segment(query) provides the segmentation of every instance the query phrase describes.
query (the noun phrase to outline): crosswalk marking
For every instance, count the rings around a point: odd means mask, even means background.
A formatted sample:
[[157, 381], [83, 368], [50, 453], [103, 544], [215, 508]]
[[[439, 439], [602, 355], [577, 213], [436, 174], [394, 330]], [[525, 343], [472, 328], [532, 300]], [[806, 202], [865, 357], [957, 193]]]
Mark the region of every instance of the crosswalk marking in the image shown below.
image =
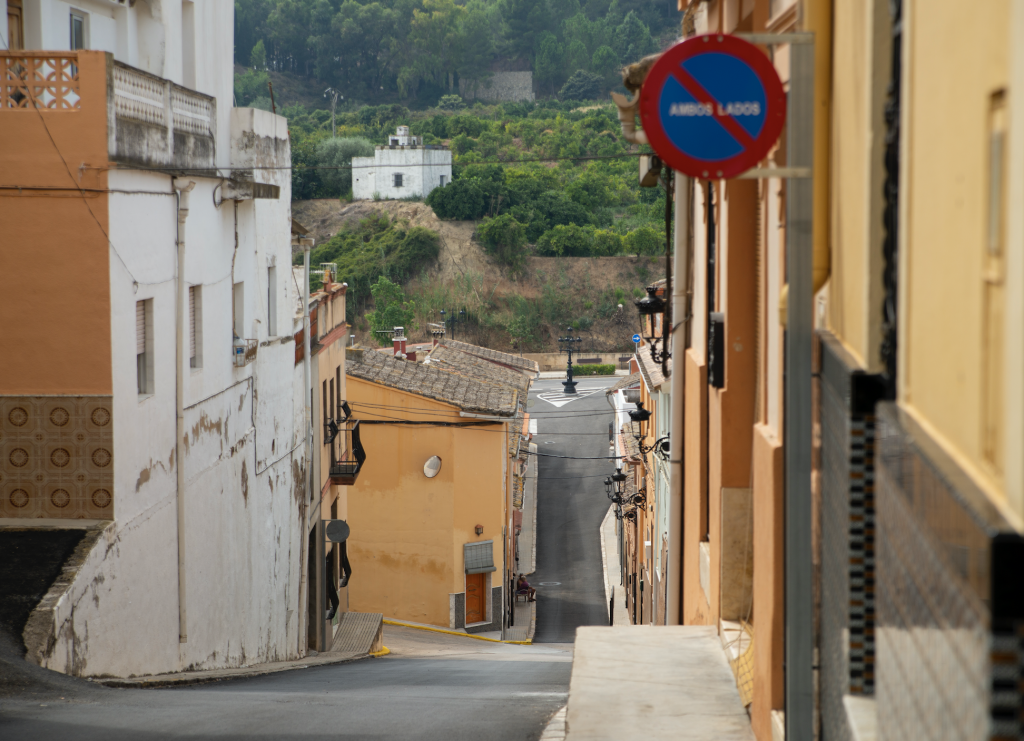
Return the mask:
[[538, 394], [538, 398], [556, 407], [560, 407], [579, 399], [581, 399], [596, 393], [602, 389], [594, 389], [592, 390], [583, 390], [579, 391], [575, 394], [567, 394], [558, 391], [544, 392]]

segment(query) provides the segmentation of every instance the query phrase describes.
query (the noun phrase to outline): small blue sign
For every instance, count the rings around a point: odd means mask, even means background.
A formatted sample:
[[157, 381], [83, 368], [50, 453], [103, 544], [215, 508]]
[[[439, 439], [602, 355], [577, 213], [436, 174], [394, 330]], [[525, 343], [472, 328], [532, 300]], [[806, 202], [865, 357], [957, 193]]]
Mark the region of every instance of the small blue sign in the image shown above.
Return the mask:
[[632, 340], [634, 344], [638, 344], [641, 340], [641, 336], [639, 334], [635, 334], [632, 336]]

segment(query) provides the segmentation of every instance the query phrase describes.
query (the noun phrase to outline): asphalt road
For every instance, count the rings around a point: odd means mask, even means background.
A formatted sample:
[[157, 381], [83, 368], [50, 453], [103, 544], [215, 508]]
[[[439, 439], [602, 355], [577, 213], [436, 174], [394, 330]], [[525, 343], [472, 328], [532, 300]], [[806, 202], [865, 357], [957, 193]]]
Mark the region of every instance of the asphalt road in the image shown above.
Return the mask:
[[295, 670], [267, 676], [173, 689], [114, 690], [61, 676], [60, 684], [0, 699], [0, 737], [6, 741], [53, 739], [81, 741], [193, 739], [302, 739], [308, 741], [347, 739], [390, 739], [434, 741], [495, 739], [520, 741], [539, 737], [548, 719], [565, 703], [571, 669], [571, 646], [518, 646], [385, 626], [385, 641], [392, 655], [340, 665]]
[[[534, 643], [573, 643], [578, 626], [608, 625], [608, 609], [605, 599], [599, 528], [610, 506], [604, 492], [603, 478], [614, 472], [614, 460], [576, 460], [538, 456], [537, 569], [529, 582], [538, 589], [537, 622]], [[603, 390], [619, 379], [590, 379], [577, 381], [578, 399], [556, 406], [566, 400], [559, 397], [562, 387], [560, 381], [544, 379], [535, 382], [530, 395], [530, 419], [537, 418], [536, 443], [540, 454], [583, 457], [609, 456], [608, 428], [613, 416]]]

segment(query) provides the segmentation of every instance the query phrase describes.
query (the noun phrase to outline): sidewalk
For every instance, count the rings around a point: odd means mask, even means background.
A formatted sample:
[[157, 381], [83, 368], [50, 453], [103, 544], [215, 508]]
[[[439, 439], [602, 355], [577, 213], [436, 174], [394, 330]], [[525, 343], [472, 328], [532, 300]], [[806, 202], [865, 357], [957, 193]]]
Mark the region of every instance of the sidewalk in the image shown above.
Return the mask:
[[[564, 379], [566, 375], [565, 369], [557, 371], [541, 371], [538, 375], [538, 379]], [[578, 375], [573, 377], [576, 382], [593, 379], [609, 378], [613, 376], [586, 376]], [[614, 376], [628, 376], [630, 371], [626, 370], [615, 369]]]
[[536, 570], [537, 490], [537, 464], [536, 454], [538, 448], [536, 444], [532, 443], [528, 446], [532, 457], [532, 471], [528, 471], [525, 482], [523, 507], [522, 530], [519, 536], [519, 563], [520, 571], [526, 575], [530, 575]]

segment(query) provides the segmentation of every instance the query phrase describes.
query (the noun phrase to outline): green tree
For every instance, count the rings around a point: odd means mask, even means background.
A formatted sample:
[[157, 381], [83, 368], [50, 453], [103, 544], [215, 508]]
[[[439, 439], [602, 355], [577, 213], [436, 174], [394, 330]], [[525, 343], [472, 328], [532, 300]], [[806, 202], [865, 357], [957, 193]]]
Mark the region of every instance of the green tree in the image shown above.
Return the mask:
[[500, 16], [495, 5], [487, 6], [480, 0], [469, 0], [459, 30], [457, 71], [461, 80], [465, 80], [468, 85], [470, 94], [475, 96], [481, 85], [486, 85], [491, 75], [490, 66], [495, 57], [495, 42], [500, 23]]
[[377, 281], [370, 289], [374, 303], [374, 311], [367, 313], [366, 318], [373, 332], [373, 336], [380, 346], [388, 346], [391, 342], [390, 336], [378, 332], [390, 330], [398, 326], [404, 327], [407, 332], [413, 332], [417, 327], [415, 320], [415, 302], [407, 301], [405, 293], [401, 286], [393, 282], [384, 276], [380, 276]]
[[644, 226], [627, 234], [624, 239], [624, 245], [627, 252], [638, 256], [645, 255], [655, 255], [665, 251], [665, 238], [651, 227]]
[[351, 161], [353, 156], [374, 156], [374, 147], [366, 138], [326, 138], [318, 143], [316, 149], [316, 157], [318, 166], [340, 168], [331, 170], [320, 170], [320, 179], [324, 190], [333, 197], [343, 196], [352, 189], [352, 178]]
[[603, 81], [600, 76], [579, 68], [564, 84], [559, 93], [559, 98], [563, 100], [572, 100], [577, 101], [597, 99], [600, 95], [603, 87]]
[[400, 71], [398, 81], [400, 90], [405, 94], [415, 90], [420, 80], [428, 80], [451, 89], [454, 75], [457, 66], [460, 41], [459, 33], [462, 18], [467, 11], [461, 6], [455, 5], [454, 0], [423, 0], [423, 10], [414, 10], [408, 40], [409, 64]]
[[471, 179], [458, 179], [444, 187], [432, 190], [425, 201], [431, 207], [440, 219], [471, 220], [480, 218], [484, 215], [486, 206], [484, 195], [480, 187]]
[[250, 57], [250, 66], [256, 70], [266, 70], [266, 51], [264, 43], [261, 38], [252, 49]]
[[611, 231], [599, 229], [595, 231], [593, 236], [592, 253], [595, 256], [612, 256], [621, 254], [623, 251], [623, 239], [621, 235]]
[[592, 228], [578, 226], [574, 224], [567, 225], [557, 225], [542, 235], [537, 243], [537, 251], [540, 255], [556, 257], [577, 257], [592, 255], [593, 232]]
[[616, 87], [621, 81], [621, 64], [619, 58], [611, 47], [604, 45], [597, 48], [593, 55], [591, 65], [591, 70], [602, 78], [604, 82], [604, 87], [606, 90]]
[[657, 51], [657, 45], [654, 41], [647, 25], [642, 22], [636, 12], [631, 10], [616, 30], [614, 36], [615, 50], [621, 59], [629, 63], [638, 61], [642, 58]]
[[459, 95], [451, 94], [449, 95], [445, 95], [440, 98], [437, 105], [438, 108], [444, 110], [459, 110], [465, 107], [465, 103]]
[[545, 31], [539, 40], [534, 66], [534, 75], [539, 82], [546, 85], [553, 91], [564, 78], [564, 49], [552, 33]]
[[503, 214], [493, 218], [485, 218], [478, 228], [477, 233], [487, 252], [493, 255], [503, 264], [511, 268], [513, 273], [519, 273], [525, 264], [527, 253], [527, 241], [525, 227], [509, 214]]

